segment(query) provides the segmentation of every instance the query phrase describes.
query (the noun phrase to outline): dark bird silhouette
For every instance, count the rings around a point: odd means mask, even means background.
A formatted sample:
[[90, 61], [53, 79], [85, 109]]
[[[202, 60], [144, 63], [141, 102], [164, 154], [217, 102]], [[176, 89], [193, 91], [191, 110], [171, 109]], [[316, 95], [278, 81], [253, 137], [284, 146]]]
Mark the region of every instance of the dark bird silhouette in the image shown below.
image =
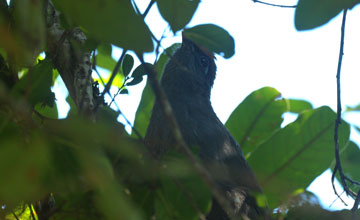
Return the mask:
[[[165, 92], [186, 144], [191, 147], [194, 146], [198, 147], [198, 155], [204, 166], [210, 173], [219, 190], [231, 205], [231, 213], [226, 213], [217, 202], [214, 198], [212, 208], [207, 216], [207, 220], [226, 220], [230, 217], [241, 217], [245, 220], [250, 219], [271, 219], [269, 212], [267, 207], [260, 207], [257, 203], [256, 198], [263, 195], [260, 187], [251, 169], [245, 160], [243, 154], [239, 145], [215, 114], [210, 101], [210, 95], [216, 74], [216, 67], [213, 54], [190, 40], [183, 37], [183, 41], [181, 46], [174, 54], [165, 67], [161, 80], [161, 85]], [[155, 101], [155, 103], [145, 139], [145, 145], [153, 156], [159, 160], [170, 148], [176, 145], [172, 132], [158, 101]]]

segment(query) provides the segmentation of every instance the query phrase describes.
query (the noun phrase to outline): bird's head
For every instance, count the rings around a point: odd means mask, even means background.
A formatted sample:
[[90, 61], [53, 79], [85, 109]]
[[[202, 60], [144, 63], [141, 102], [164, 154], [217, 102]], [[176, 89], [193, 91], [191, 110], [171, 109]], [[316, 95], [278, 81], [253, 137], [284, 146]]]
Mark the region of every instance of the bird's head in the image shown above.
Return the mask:
[[214, 82], [216, 74], [216, 69], [215, 58], [212, 52], [210, 52], [200, 45], [195, 43], [189, 39], [183, 36], [182, 40], [182, 44], [180, 48], [176, 51], [166, 66], [164, 71], [163, 76], [162, 82], [163, 86], [181, 86], [184, 91], [205, 94], [206, 96], [210, 96], [210, 91]]

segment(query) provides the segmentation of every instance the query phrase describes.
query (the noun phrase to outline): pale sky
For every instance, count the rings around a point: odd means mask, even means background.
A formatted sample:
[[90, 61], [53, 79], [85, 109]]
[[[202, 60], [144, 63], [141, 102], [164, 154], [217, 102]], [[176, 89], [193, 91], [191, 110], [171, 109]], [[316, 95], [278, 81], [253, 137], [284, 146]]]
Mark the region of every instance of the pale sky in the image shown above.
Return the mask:
[[[251, 92], [265, 86], [275, 87], [286, 98], [295, 98], [308, 100], [316, 107], [327, 105], [336, 110], [336, 74], [338, 61], [340, 40], [341, 16], [338, 16], [327, 24], [314, 30], [298, 32], [294, 25], [294, 9], [278, 8], [255, 3], [251, 0], [204, 0], [200, 4], [196, 13], [188, 27], [204, 23], [213, 23], [226, 29], [235, 39], [235, 55], [230, 59], [217, 58], [217, 76], [212, 92], [211, 100], [215, 111], [220, 119], [225, 122], [237, 105]], [[342, 99], [343, 109], [347, 106], [354, 106], [360, 103], [359, 89], [359, 78], [360, 64], [359, 60], [360, 46], [360, 34], [358, 27], [360, 23], [360, 8], [356, 8], [348, 12], [342, 74]], [[145, 20], [158, 40], [166, 28], [168, 37], [161, 43], [165, 48], [176, 42], [181, 42], [180, 33], [174, 37], [166, 24], [159, 15], [155, 4]], [[328, 169], [324, 174], [311, 184], [308, 189], [320, 197], [323, 207], [328, 209], [335, 199], [330, 180], [331, 173]], [[120, 106], [125, 102], [127, 107], [120, 108], [129, 120], [133, 121], [135, 112], [144, 83], [140, 85], [129, 88], [130, 95], [121, 95], [117, 101]], [[345, 120], [360, 126], [360, 113], [352, 113], [345, 116]], [[272, 0], [271, 3], [294, 5], [298, 1]], [[64, 106], [60, 112], [62, 116], [66, 116], [66, 105], [62, 104], [62, 96], [57, 94], [59, 105]], [[330, 208], [335, 209], [345, 208], [338, 199]], [[144, 11], [149, 1], [138, 1], [140, 10]], [[359, 134], [352, 129], [351, 138], [360, 143]], [[117, 59], [120, 55], [120, 50], [114, 50], [113, 56]], [[287, 124], [292, 121], [294, 117], [289, 116], [284, 118]], [[152, 54], [145, 58], [152, 63], [155, 59]], [[352, 208], [352, 200], [347, 200], [349, 204], [348, 208]], [[115, 93], [116, 89], [111, 91]]]

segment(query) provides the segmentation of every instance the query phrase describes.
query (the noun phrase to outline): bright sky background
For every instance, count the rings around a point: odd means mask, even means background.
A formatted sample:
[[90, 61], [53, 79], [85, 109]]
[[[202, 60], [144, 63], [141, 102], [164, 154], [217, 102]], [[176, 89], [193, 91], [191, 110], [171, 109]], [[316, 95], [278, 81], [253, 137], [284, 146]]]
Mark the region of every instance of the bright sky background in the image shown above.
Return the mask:
[[[340, 40], [341, 16], [338, 16], [329, 23], [315, 30], [299, 32], [294, 28], [294, 9], [280, 8], [254, 3], [250, 0], [204, 0], [200, 4], [194, 17], [188, 26], [189, 27], [205, 23], [213, 23], [224, 28], [235, 38], [236, 54], [230, 59], [217, 58], [217, 77], [212, 92], [212, 102], [215, 112], [224, 123], [237, 105], [251, 92], [265, 86], [272, 86], [282, 93], [283, 97], [303, 99], [310, 101], [316, 107], [327, 105], [336, 110], [336, 74], [338, 61]], [[354, 106], [360, 103], [359, 86], [359, 77], [360, 63], [359, 59], [360, 47], [360, 34], [359, 30], [360, 18], [360, 8], [358, 7], [348, 12], [347, 18], [345, 46], [342, 73], [342, 98], [343, 110], [347, 106]], [[328, 169], [307, 188], [318, 195], [324, 208], [331, 209], [342, 209], [346, 207], [334, 195], [331, 185], [331, 173]], [[167, 24], [160, 16], [155, 4], [146, 18], [147, 23], [154, 34], [159, 40], [165, 29], [168, 37], [161, 42], [164, 48], [181, 41], [180, 32], [174, 37]], [[144, 83], [140, 85], [129, 88], [129, 95], [120, 95], [117, 102], [126, 117], [127, 117], [132, 123]], [[65, 117], [68, 108], [64, 102], [64, 94], [57, 93], [58, 105], [64, 107], [60, 107], [60, 116]], [[360, 126], [360, 114], [356, 113], [344, 115], [346, 121]], [[271, 0], [271, 3], [295, 5], [298, 1], [284, 0]], [[358, 133], [352, 128], [351, 138], [360, 144], [360, 138]], [[140, 10], [144, 11], [149, 1], [138, 0]], [[284, 123], [288, 123], [295, 119], [293, 115], [287, 115]], [[117, 49], [113, 54], [114, 58], [119, 59], [121, 50]], [[155, 59], [154, 55], [147, 55], [146, 60], [152, 63]], [[349, 204], [348, 208], [352, 208], [353, 200], [346, 200]], [[115, 93], [117, 89], [113, 89], [111, 93]], [[54, 88], [56, 92], [58, 87]], [[336, 200], [334, 204], [330, 206]]]

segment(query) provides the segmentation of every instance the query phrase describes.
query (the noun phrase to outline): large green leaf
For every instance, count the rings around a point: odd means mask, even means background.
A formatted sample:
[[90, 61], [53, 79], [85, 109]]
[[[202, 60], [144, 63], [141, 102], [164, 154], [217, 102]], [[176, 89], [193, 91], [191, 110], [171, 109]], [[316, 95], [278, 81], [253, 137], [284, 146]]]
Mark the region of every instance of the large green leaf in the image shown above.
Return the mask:
[[257, 145], [273, 134], [273, 133], [279, 129], [283, 120], [281, 116], [288, 108], [286, 101], [283, 99], [277, 99], [282, 95], [276, 89], [269, 87], [265, 87], [252, 93], [234, 110], [225, 124], [240, 145], [245, 155], [253, 151]]
[[[154, 104], [155, 98], [153, 91], [148, 81], [143, 91], [140, 103], [136, 113], [134, 125], [135, 128], [140, 134], [143, 138], [145, 136], [147, 127], [151, 116], [152, 109]], [[176, 43], [166, 49], [167, 53], [163, 52], [160, 56], [160, 57], [156, 63], [157, 77], [157, 79], [160, 79], [165, 65], [169, 59], [168, 52], [171, 56], [180, 46], [180, 43]]]
[[[25, 122], [20, 126], [1, 113], [0, 115], [1, 126], [0, 139], [0, 171], [1, 175], [0, 182], [0, 196], [3, 203], [7, 206], [11, 207], [23, 201], [28, 201], [40, 199], [44, 195], [45, 191], [43, 182], [46, 177], [45, 174], [49, 169], [50, 160], [47, 143], [43, 136], [38, 129], [33, 128], [30, 130], [26, 130]], [[23, 131], [27, 131], [26, 135]]]
[[295, 27], [299, 30], [303, 30], [312, 29], [322, 25], [326, 23], [337, 15], [343, 10], [347, 8], [351, 8], [360, 2], [357, 0], [299, 0], [296, 10], [295, 15]]
[[188, 29], [184, 29], [183, 36], [193, 41], [197, 44], [205, 47], [208, 51], [216, 53], [224, 57], [225, 58], [229, 58], [234, 55], [235, 51], [235, 43], [233, 38], [227, 31], [220, 27], [213, 24], [202, 24]]
[[[320, 108], [303, 112], [296, 121], [288, 125], [276, 133], [270, 138], [258, 147], [256, 151], [252, 153], [248, 160], [249, 163], [256, 175], [268, 199], [269, 204], [271, 208], [275, 208], [288, 199], [296, 190], [305, 188], [319, 175], [328, 168], [334, 157], [333, 148], [334, 144], [333, 142], [334, 122], [337, 115], [328, 107], [320, 107]], [[339, 130], [340, 146], [344, 147], [349, 138], [349, 125], [343, 121]]]
[[244, 154], [246, 157], [255, 150], [257, 146], [271, 136], [275, 132], [280, 129], [280, 126], [283, 121], [282, 115], [286, 112], [300, 113], [306, 110], [312, 109], [312, 105], [308, 102], [303, 100], [288, 99], [280, 98], [281, 94], [276, 89], [269, 87], [264, 87], [248, 95], [243, 102], [239, 104], [237, 108], [233, 111], [226, 123], [226, 126], [240, 145]]
[[189, 23], [195, 12], [197, 8], [200, 1], [201, 0], [157, 0], [158, 10], [159, 8], [160, 13], [165, 20], [169, 23], [174, 33], [183, 28]]
[[150, 31], [140, 16], [135, 13], [130, 1], [126, 0], [79, 0], [75, 1], [69, 0], [54, 0], [55, 5], [60, 8], [67, 18], [76, 24], [86, 29], [89, 34], [98, 40], [108, 42], [122, 48], [133, 50], [140, 52], [149, 52], [153, 50], [153, 45], [151, 40]]

